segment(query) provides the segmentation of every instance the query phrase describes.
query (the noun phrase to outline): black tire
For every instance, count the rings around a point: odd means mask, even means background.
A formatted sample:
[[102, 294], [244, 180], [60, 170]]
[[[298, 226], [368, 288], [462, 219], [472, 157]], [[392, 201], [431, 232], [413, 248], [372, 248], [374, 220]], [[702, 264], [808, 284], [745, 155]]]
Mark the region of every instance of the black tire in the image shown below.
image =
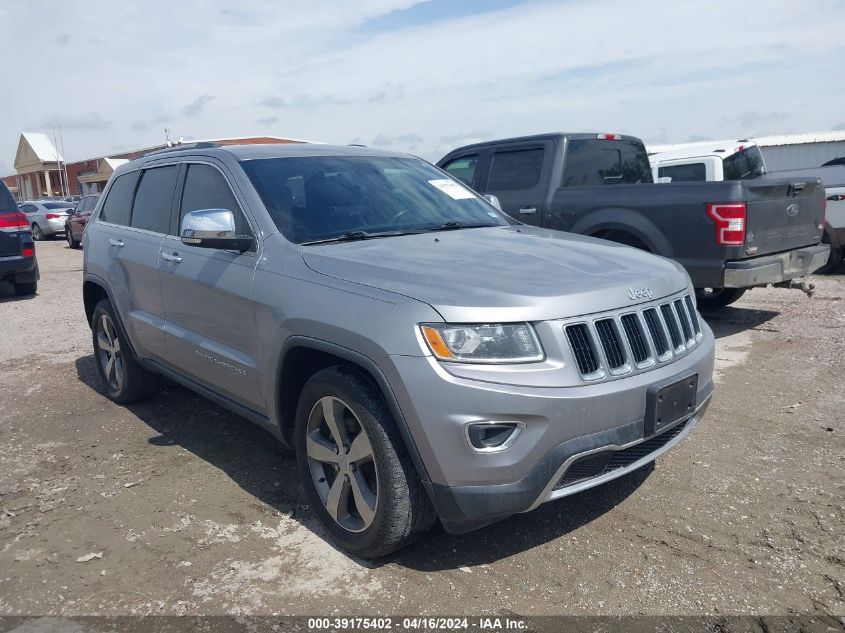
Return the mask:
[[[159, 384], [160, 376], [141, 367], [137, 362], [120, 326], [109, 300], [105, 299], [99, 302], [94, 310], [92, 318], [92, 339], [95, 360], [99, 375], [106, 388], [107, 397], [116, 403], [125, 404], [148, 398], [155, 392]], [[107, 373], [109, 353], [104, 350], [98, 339], [101, 333], [104, 317], [111, 324], [112, 330], [106, 337], [109, 343], [115, 340], [120, 344], [113, 362], [114, 370]], [[119, 379], [117, 373], [118, 367], [122, 373]]]
[[74, 239], [71, 231], [69, 227], [66, 227], [66, 239], [70, 248], [75, 249], [79, 249], [81, 241]]
[[[831, 274], [836, 272], [843, 260], [843, 249], [840, 247], [831, 247], [829, 258], [825, 265], [816, 271], [815, 274]], [[824, 240], [822, 242], [829, 243]]]
[[31, 226], [33, 241], [41, 241], [45, 240], [45, 236], [43, 231], [37, 223], [33, 223], [32, 228]]
[[[318, 372], [305, 383], [299, 399], [294, 430], [298, 465], [306, 495], [320, 523], [338, 547], [350, 554], [367, 559], [379, 558], [407, 545], [434, 523], [436, 515], [380, 391], [372, 382], [354, 370], [340, 367], [332, 367]], [[317, 489], [318, 480], [329, 486], [329, 482], [314, 474], [314, 466], [326, 467], [308, 457], [306, 444], [312, 412], [327, 398], [339, 401], [353, 417], [346, 418], [349, 424], [360, 425], [361, 430], [366, 431], [372, 451], [372, 460], [367, 464], [376, 474], [375, 510], [370, 523], [358, 531], [351, 531], [332, 517]], [[353, 497], [348, 516], [355, 519], [357, 510], [353, 493], [347, 492]], [[331, 469], [327, 469], [325, 477], [332, 477]]]
[[695, 290], [698, 309], [704, 311], [710, 311], [723, 308], [739, 300], [745, 293], [747, 289], [733, 288], [711, 289], [698, 288]]
[[37, 290], [37, 281], [32, 282], [28, 282], [14, 283], [14, 288], [16, 296], [28, 296], [36, 294]]

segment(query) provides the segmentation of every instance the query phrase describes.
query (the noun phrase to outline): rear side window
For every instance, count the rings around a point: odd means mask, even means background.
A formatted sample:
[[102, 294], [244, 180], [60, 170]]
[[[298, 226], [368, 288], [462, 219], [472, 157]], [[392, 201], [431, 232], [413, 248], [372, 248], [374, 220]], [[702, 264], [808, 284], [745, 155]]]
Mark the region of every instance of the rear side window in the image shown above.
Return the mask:
[[117, 177], [109, 189], [107, 197], [99, 215], [99, 220], [125, 226], [129, 225], [132, 199], [139, 173], [135, 171]]
[[706, 167], [704, 163], [689, 163], [691, 164], [658, 167], [658, 177], [670, 177], [673, 182], [697, 182], [706, 180]]
[[493, 191], [505, 191], [530, 189], [539, 184], [543, 162], [544, 151], [542, 147], [520, 150], [495, 152], [493, 156], [493, 162], [491, 167], [487, 189]]
[[562, 187], [579, 186], [595, 186], [621, 184], [652, 183], [652, 179], [650, 163], [644, 147], [640, 142], [624, 140], [574, 139], [568, 141], [562, 183]]
[[755, 178], [765, 173], [763, 157], [761, 152], [757, 146], [752, 146], [723, 159], [724, 180], [738, 180]]
[[182, 195], [179, 227], [185, 214], [192, 211], [208, 209], [227, 209], [233, 212], [237, 231], [240, 235], [247, 235], [251, 232], [238, 203], [232, 192], [227, 180], [216, 168], [207, 165], [197, 164], [191, 164], [188, 168]]
[[160, 233], [167, 233], [169, 229], [173, 196], [179, 170], [177, 165], [144, 170], [137, 191], [132, 209], [131, 226]]
[[475, 175], [479, 158], [477, 154], [453, 159], [444, 165], [443, 169], [455, 178], [471, 187], [473, 186]]
[[5, 184], [0, 180], [0, 211], [5, 212], [14, 212], [18, 211], [18, 208], [14, 201], [14, 200]]

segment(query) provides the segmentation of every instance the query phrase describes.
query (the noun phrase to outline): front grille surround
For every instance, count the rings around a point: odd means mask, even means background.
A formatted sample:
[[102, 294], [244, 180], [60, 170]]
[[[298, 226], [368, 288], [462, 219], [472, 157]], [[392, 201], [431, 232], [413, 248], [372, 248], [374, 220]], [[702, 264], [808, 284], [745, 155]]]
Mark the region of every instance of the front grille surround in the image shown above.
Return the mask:
[[[568, 321], [563, 324], [569, 349], [574, 365], [583, 381], [592, 382], [638, 373], [682, 357], [698, 346], [703, 337], [701, 325], [691, 296], [686, 292], [634, 307]], [[580, 357], [576, 359], [572, 341], [577, 334], [579, 344], [577, 352]], [[583, 358], [584, 350], [595, 355], [590, 358]], [[580, 369], [588, 366], [592, 371], [585, 373]], [[583, 337], [589, 338], [587, 344], [583, 344]]]

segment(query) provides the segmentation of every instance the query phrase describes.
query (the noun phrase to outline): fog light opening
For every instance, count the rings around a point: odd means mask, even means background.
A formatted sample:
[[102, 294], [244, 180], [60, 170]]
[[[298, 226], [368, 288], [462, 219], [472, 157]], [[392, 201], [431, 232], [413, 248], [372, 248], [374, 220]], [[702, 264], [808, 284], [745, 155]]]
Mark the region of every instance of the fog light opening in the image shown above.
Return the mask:
[[524, 426], [522, 422], [479, 422], [466, 425], [466, 438], [472, 449], [477, 452], [497, 452], [505, 450], [511, 446], [519, 435]]

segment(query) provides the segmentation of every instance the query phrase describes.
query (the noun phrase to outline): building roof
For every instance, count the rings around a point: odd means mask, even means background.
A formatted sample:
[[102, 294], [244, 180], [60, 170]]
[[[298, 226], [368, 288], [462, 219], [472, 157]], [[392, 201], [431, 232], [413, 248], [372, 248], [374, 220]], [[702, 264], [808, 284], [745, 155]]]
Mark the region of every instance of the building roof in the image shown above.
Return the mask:
[[648, 154], [670, 152], [683, 150], [702, 149], [702, 154], [710, 153], [709, 147], [715, 148], [726, 147], [731, 145], [755, 143], [761, 147], [767, 147], [787, 145], [832, 142], [845, 142], [845, 131], [829, 131], [810, 133], [756, 137], [752, 139], [703, 141], [688, 143], [656, 145], [647, 145]]
[[22, 136], [26, 141], [37, 157], [43, 162], [55, 162], [63, 160], [57, 149], [45, 134], [32, 132], [23, 132]]

